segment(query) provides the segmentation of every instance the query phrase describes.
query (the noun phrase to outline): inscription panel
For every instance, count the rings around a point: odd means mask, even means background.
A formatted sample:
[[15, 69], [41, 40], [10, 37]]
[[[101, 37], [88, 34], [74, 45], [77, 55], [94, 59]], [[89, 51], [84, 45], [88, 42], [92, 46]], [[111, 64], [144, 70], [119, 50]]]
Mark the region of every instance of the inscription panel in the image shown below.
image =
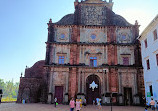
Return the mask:
[[101, 6], [83, 6], [85, 5], [81, 6], [81, 24], [90, 25], [100, 25], [105, 24], [106, 20], [106, 11], [105, 7]]

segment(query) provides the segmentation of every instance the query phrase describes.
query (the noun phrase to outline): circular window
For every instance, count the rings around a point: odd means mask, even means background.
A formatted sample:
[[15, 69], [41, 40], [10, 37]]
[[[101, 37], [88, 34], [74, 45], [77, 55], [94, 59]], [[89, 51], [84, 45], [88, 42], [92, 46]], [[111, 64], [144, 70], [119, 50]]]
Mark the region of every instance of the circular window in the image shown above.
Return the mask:
[[61, 37], [59, 38], [64, 39], [65, 38], [65, 34], [61, 34]]
[[122, 39], [125, 40], [126, 40], [126, 35], [122, 35]]
[[95, 39], [96, 37], [95, 33], [94, 35], [93, 33], [91, 36], [92, 39]]

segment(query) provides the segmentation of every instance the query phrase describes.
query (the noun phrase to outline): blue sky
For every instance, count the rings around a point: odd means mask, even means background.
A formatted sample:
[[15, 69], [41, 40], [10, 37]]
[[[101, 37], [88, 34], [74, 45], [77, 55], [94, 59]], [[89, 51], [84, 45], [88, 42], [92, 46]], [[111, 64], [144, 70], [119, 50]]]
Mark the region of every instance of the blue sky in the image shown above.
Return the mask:
[[[16, 83], [19, 79], [21, 72], [25, 73], [24, 72], [26, 65], [30, 67], [36, 62], [40, 60], [45, 60], [45, 51], [46, 47], [45, 43], [47, 40], [47, 23], [51, 17], [53, 22], [56, 22], [61, 19], [65, 15], [74, 12], [74, 0], [0, 0], [0, 78], [4, 79], [5, 81], [13, 79]], [[113, 0], [114, 4], [113, 11], [118, 14], [126, 18], [130, 23], [134, 24], [135, 20], [138, 20], [139, 24], [141, 25], [140, 30], [141, 32], [158, 13], [158, 0]]]

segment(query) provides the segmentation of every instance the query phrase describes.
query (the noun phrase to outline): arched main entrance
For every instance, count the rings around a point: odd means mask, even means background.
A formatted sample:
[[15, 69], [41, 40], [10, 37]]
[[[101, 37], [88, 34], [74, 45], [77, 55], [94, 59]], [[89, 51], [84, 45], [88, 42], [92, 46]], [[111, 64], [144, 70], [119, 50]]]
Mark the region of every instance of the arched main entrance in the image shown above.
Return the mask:
[[101, 96], [100, 93], [101, 93], [100, 86], [100, 80], [98, 76], [93, 74], [93, 75], [88, 76], [86, 80], [86, 92], [87, 104], [92, 104], [94, 99], [95, 101], [96, 99], [97, 98]]
[[24, 88], [23, 90], [22, 97], [22, 101], [24, 99], [26, 103], [29, 103], [30, 101], [30, 89], [28, 88]]

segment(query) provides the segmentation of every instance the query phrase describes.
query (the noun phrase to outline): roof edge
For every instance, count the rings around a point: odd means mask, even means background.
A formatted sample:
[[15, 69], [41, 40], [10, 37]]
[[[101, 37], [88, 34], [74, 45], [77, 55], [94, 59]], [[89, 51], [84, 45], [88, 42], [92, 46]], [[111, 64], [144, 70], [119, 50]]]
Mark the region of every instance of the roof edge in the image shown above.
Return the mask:
[[158, 13], [155, 18], [150, 22], [140, 35], [137, 39], [140, 39], [142, 36], [143, 35], [147, 33], [147, 29], [148, 30], [152, 28], [150, 26], [156, 22], [157, 20], [158, 22]]

